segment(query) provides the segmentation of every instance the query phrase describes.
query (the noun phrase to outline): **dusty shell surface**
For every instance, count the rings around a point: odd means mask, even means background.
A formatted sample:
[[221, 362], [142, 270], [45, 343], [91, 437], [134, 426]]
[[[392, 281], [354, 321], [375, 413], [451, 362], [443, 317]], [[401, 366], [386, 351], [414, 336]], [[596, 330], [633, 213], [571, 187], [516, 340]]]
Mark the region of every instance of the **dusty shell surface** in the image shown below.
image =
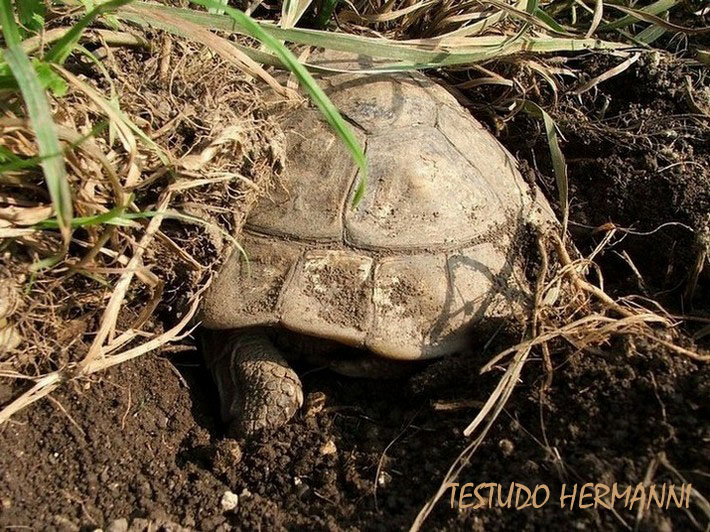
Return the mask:
[[327, 93], [353, 127], [368, 156], [368, 181], [363, 199], [355, 209], [351, 205], [360, 178], [357, 166], [316, 109], [303, 108], [283, 122], [287, 138], [287, 160], [282, 187], [256, 204], [245, 226], [242, 243], [249, 256], [249, 268], [238, 254], [233, 254], [206, 296], [202, 317], [205, 327], [221, 329], [267, 324], [360, 347], [389, 358], [414, 359], [439, 356], [460, 349], [484, 325], [491, 327], [502, 320], [521, 320], [529, 300], [529, 283], [522, 274], [523, 252], [521, 242], [534, 226], [553, 222], [554, 216], [539, 191], [532, 189], [519, 174], [514, 158], [444, 89], [421, 74], [371, 75], [337, 74], [324, 80]]

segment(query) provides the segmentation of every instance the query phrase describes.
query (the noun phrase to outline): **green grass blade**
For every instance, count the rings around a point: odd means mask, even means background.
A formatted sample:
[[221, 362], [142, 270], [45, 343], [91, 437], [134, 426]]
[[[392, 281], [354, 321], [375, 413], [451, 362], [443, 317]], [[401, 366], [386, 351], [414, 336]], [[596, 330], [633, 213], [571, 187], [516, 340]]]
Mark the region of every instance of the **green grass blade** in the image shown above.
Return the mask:
[[[4, 146], [0, 145], [0, 163], [4, 164], [8, 160], [11, 164], [23, 162], [27, 159], [22, 158], [14, 153]], [[0, 174], [1, 174], [8, 170], [3, 170], [3, 166], [0, 166]], [[39, 163], [39, 159], [37, 157], [37, 164]]]
[[634, 36], [635, 40], [647, 45], [651, 44], [666, 33], [668, 31], [664, 28], [660, 27], [656, 25], [651, 25], [640, 32]]
[[132, 2], [134, 0], [111, 0], [96, 7], [78, 21], [62, 38], [58, 40], [45, 56], [45, 61], [63, 64], [66, 59], [72, 52], [75, 46], [78, 42], [83, 32], [95, 18], [105, 13]]
[[16, 5], [20, 24], [32, 32], [39, 32], [43, 28], [46, 11], [46, 7], [43, 0], [20, 0]]
[[153, 211], [145, 211], [137, 213], [127, 213], [122, 216], [123, 219], [130, 220], [149, 218], [159, 215], [163, 215], [166, 219], [173, 219], [191, 223], [205, 227], [218, 232], [238, 250], [247, 261], [248, 268], [248, 256], [246, 252], [236, 239], [230, 233], [214, 223], [206, 221], [198, 217], [186, 214], [169, 209], [163, 212]]
[[[386, 39], [300, 28], [283, 29], [271, 24], [259, 23], [259, 27], [266, 33], [278, 40], [360, 54], [366, 56], [406, 62], [409, 69], [436, 67], [451, 65], [469, 64], [499, 57], [521, 51], [533, 53], [543, 53], [565, 51], [569, 52], [585, 50], [610, 50], [628, 48], [626, 44], [574, 37], [562, 37], [526, 36], [511, 43], [509, 37], [496, 35], [466, 38], [470, 46], [451, 48], [445, 48], [445, 42], [432, 38], [431, 47], [415, 46]], [[118, 16], [142, 24], [146, 24], [165, 29], [168, 25], [160, 15], [166, 13], [210, 29], [217, 29], [240, 34], [248, 34], [230, 18], [193, 10], [150, 4], [136, 0], [132, 5], [118, 10]], [[239, 47], [255, 60], [269, 64], [274, 64], [273, 58], [265, 53]], [[173, 28], [167, 31], [177, 31]]]
[[3, 52], [4, 57], [18, 84], [26, 106], [29, 118], [36, 136], [39, 154], [43, 159], [41, 163], [47, 187], [57, 215], [58, 225], [66, 245], [70, 242], [71, 222], [73, 214], [71, 193], [67, 178], [61, 146], [51, 112], [49, 102], [29, 58], [22, 48], [20, 36], [14, 17], [10, 0], [0, 0], [0, 22], [7, 47]]
[[[0, 174], [12, 171], [17, 171], [17, 170], [35, 167], [40, 165], [43, 158], [38, 156], [30, 158], [21, 158], [14, 156], [9, 162], [0, 164]], [[5, 148], [1, 148], [0, 152], [2, 152], [3, 158], [8, 155]]]
[[[224, 5], [225, 12], [250, 36], [258, 40], [268, 47], [297, 78], [327, 121], [347, 147], [352, 157], [360, 170], [360, 180], [354, 201], [355, 206], [361, 199], [367, 176], [367, 163], [364, 151], [348, 123], [344, 120], [335, 106], [306, 69], [299, 62], [292, 52], [267, 32], [250, 17], [240, 11]], [[215, 8], [220, 6], [215, 2], [210, 0], [191, 0], [196, 4]]]
[[543, 22], [552, 29], [557, 32], [561, 34], [569, 34], [569, 32], [564, 28], [552, 17], [540, 8], [538, 8], [534, 11], [533, 15]]
[[[128, 222], [122, 217], [125, 207], [121, 206], [114, 208], [107, 212], [102, 214], [84, 217], [79, 217], [72, 219], [72, 227], [77, 228], [86, 227], [104, 224], [128, 225]], [[57, 218], [52, 218], [40, 222], [34, 226], [38, 229], [56, 229], [60, 226]]]
[[[30, 266], [29, 270], [32, 274], [30, 281], [30, 286], [35, 283], [37, 273], [50, 269], [56, 265], [61, 262], [65, 255], [58, 253], [42, 259], [35, 262]], [[28, 287], [28, 294], [30, 287]]]
[[671, 23], [656, 15], [646, 12], [647, 11], [633, 9], [622, 6], [610, 4], [610, 7], [621, 11], [638, 20], [659, 26], [668, 30], [683, 33], [690, 35], [700, 35], [710, 33], [710, 27], [696, 28], [681, 26]]
[[324, 29], [328, 24], [332, 16], [336, 6], [337, 6], [338, 0], [324, 0], [322, 2], [315, 21], [315, 26], [320, 29]]
[[566, 232], [568, 222], [569, 210], [569, 198], [567, 168], [565, 160], [559, 144], [556, 125], [548, 113], [536, 104], [529, 101], [522, 102], [522, 109], [530, 115], [543, 119], [555, 176], [559, 197], [560, 206], [563, 213], [563, 232]]
[[505, 12], [512, 17], [519, 19], [530, 25], [540, 26], [547, 31], [558, 33], [565, 35], [571, 34], [563, 28], [551, 17], [544, 12], [537, 6], [537, 2], [529, 2], [524, 10], [519, 9], [501, 0], [485, 0], [485, 3]]
[[[659, 0], [645, 7], [638, 9], [642, 12], [653, 15], [659, 15], [669, 10], [678, 4], [680, 0]], [[637, 18], [631, 15], [627, 15], [611, 23], [601, 25], [599, 29], [603, 30], [618, 29], [626, 27], [639, 21]]]
[[[134, 220], [149, 219], [159, 215], [169, 219], [173, 219], [200, 225], [217, 231], [240, 251], [244, 257], [248, 259], [246, 252], [234, 237], [216, 224], [208, 222], [200, 218], [172, 210], [160, 211], [125, 212], [125, 206], [117, 206], [107, 212], [91, 216], [74, 218], [72, 222], [73, 228], [83, 228], [100, 225], [111, 225], [128, 227], [132, 226], [140, 227]], [[40, 230], [55, 229], [60, 226], [56, 217], [37, 223], [33, 227]]]

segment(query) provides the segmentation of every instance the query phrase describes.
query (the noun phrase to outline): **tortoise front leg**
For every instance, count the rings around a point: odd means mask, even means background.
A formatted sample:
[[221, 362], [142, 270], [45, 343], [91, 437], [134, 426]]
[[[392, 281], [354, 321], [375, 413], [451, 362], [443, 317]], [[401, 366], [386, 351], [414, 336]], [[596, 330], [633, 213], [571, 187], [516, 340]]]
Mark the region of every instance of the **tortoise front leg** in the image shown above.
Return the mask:
[[231, 331], [206, 331], [203, 343], [204, 356], [217, 386], [221, 403], [221, 417], [228, 426], [228, 435], [247, 437], [259, 431], [274, 429], [288, 422], [303, 403], [301, 381], [263, 330], [235, 330]]

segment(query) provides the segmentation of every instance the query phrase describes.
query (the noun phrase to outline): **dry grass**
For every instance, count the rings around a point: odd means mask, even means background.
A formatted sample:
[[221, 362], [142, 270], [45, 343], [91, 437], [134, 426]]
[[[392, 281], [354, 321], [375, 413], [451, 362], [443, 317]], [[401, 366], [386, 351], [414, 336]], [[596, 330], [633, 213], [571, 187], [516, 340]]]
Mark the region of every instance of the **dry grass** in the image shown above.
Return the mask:
[[[58, 70], [68, 82], [69, 93], [52, 104], [73, 193], [74, 231], [66, 256], [57, 232], [41, 229], [55, 216], [42, 185], [43, 173], [34, 167], [6, 171], [0, 178], [0, 229], [3, 270], [0, 327], [8, 339], [0, 356], [0, 376], [35, 384], [0, 411], [0, 423], [67, 380], [82, 377], [143, 354], [187, 335], [201, 294], [225, 253], [228, 236], [238, 231], [250, 202], [266, 187], [282, 165], [279, 136], [264, 107], [264, 100], [254, 82], [211, 52], [164, 36], [161, 53], [144, 58], [143, 51], [107, 45], [98, 34], [104, 75], [79, 76], [65, 69]], [[32, 127], [12, 110], [15, 106], [10, 100], [0, 119], [0, 146], [24, 160], [37, 156]], [[154, 315], [170, 307], [179, 308], [177, 323], [165, 331]], [[100, 132], [92, 125], [103, 122]]]

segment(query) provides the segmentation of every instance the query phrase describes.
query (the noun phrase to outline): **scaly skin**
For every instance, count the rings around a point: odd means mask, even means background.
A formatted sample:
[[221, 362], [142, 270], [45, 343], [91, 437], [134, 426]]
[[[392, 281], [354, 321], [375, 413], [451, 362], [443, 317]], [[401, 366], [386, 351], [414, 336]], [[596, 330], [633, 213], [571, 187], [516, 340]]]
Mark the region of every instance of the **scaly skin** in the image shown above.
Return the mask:
[[236, 331], [206, 331], [204, 342], [205, 358], [218, 388], [221, 402], [221, 417], [228, 425], [229, 436], [247, 437], [264, 430], [272, 430], [286, 424], [303, 404], [302, 386], [298, 375], [294, 372], [263, 330]]

